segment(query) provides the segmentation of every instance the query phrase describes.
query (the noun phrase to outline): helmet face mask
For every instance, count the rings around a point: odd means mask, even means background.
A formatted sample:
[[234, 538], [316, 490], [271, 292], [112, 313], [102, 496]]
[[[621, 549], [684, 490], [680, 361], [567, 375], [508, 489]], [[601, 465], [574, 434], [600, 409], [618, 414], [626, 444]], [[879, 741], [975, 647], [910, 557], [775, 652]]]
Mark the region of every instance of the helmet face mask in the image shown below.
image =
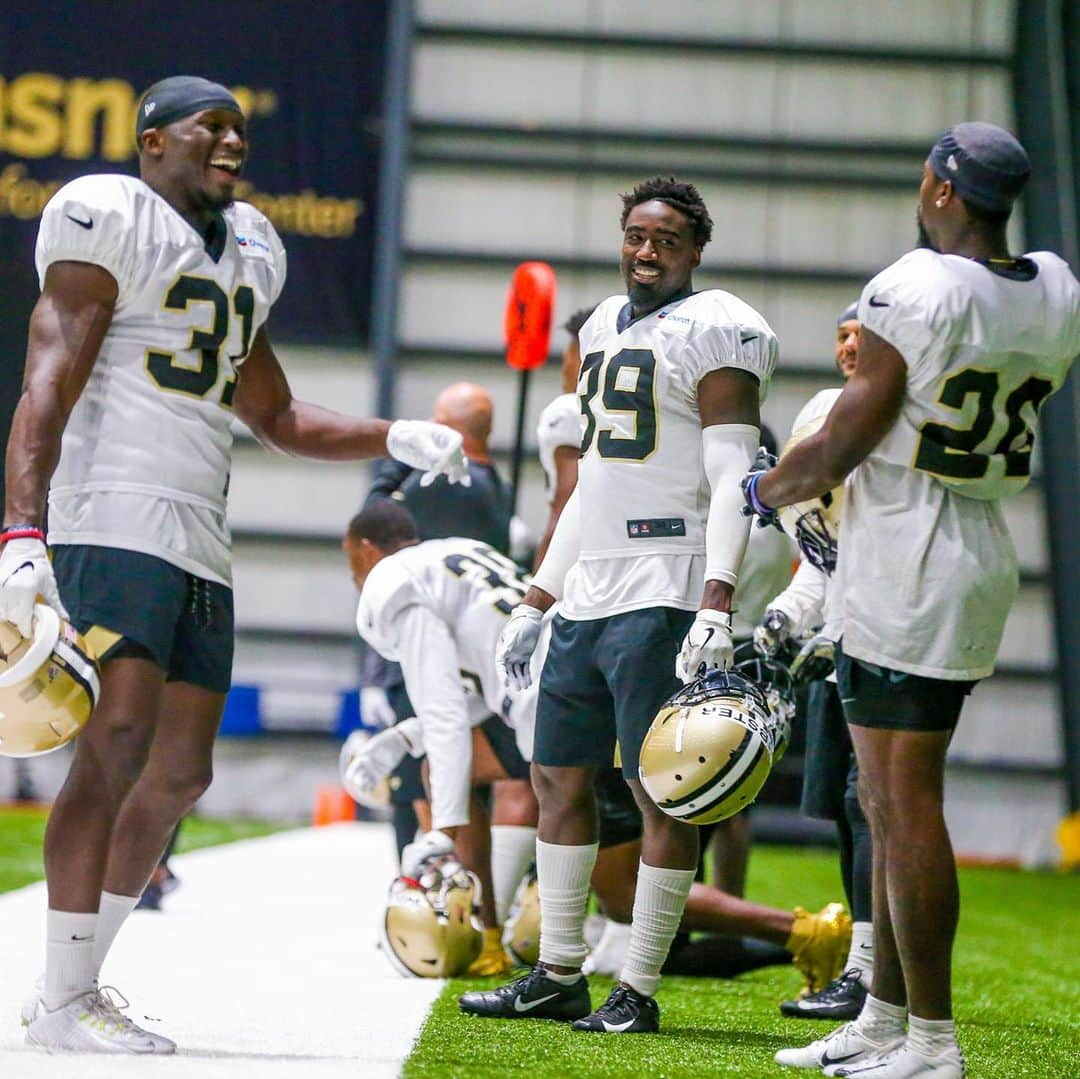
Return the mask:
[[479, 882], [475, 875], [455, 862], [446, 862], [439, 866], [425, 867], [419, 881], [399, 876], [391, 884], [382, 925], [381, 948], [397, 971], [404, 976], [442, 978], [462, 975], [481, 952], [482, 931], [476, 917], [481, 891]]
[[99, 697], [100, 686], [95, 657], [80, 634], [49, 607], [39, 604], [35, 606], [33, 637], [24, 639], [10, 623], [0, 624], [0, 755], [11, 757], [30, 757], [52, 752], [74, 739], [88, 722]]
[[[827, 574], [834, 572], [836, 566], [840, 518], [845, 490], [842, 485], [815, 498], [794, 503], [781, 509], [778, 514], [782, 528], [796, 543], [807, 561]], [[781, 460], [796, 446], [820, 429], [828, 413], [824, 413], [814, 417], [793, 432], [781, 455]]]
[[735, 671], [727, 672], [715, 669], [674, 694], [659, 711], [642, 744], [638, 774], [642, 785], [661, 811], [685, 823], [704, 824], [730, 818], [754, 800], [786, 745], [786, 733], [769, 703], [767, 690]]

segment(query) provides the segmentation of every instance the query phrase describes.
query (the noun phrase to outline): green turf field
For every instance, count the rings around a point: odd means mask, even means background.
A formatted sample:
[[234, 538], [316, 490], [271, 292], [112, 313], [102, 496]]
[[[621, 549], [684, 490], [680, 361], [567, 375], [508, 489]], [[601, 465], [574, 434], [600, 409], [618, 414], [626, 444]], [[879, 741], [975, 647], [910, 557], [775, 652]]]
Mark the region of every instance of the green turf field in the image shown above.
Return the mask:
[[[830, 1029], [831, 1023], [781, 1019], [776, 1002], [799, 989], [795, 970], [777, 966], [729, 981], [667, 978], [660, 990], [663, 1034], [620, 1037], [572, 1033], [567, 1025], [533, 1020], [497, 1021], [462, 1016], [455, 1003], [460, 992], [486, 983], [462, 980], [450, 983], [438, 1001], [405, 1068], [405, 1076], [474, 1079], [520, 1072], [539, 1077], [684, 1077], [727, 1076], [745, 1079], [811, 1074], [778, 1067], [771, 1061], [776, 1049], [809, 1041]], [[961, 872], [962, 914], [956, 957], [956, 1005], [962, 1045], [972, 1079], [1014, 1079], [1026, 1076], [1080, 1077], [1080, 877], [973, 868]], [[803, 850], [759, 848], [752, 855], [748, 896], [786, 908], [798, 904], [816, 908], [841, 894], [834, 855]], [[612, 985], [609, 980], [592, 979], [593, 1002], [599, 1004]]]
[[[0, 893], [43, 878], [42, 847], [47, 811], [38, 807], [28, 808], [0, 808]], [[269, 834], [281, 830], [283, 826], [256, 821], [225, 821], [191, 816], [186, 819], [182, 828], [177, 848], [178, 852]]]

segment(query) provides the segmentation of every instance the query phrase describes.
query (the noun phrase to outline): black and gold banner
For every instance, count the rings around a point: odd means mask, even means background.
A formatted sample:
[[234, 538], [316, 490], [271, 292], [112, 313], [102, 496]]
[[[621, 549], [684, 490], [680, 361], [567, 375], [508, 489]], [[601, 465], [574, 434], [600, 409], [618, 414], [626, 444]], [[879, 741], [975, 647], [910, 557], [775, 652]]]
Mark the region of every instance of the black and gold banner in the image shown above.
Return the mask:
[[229, 4], [196, 0], [177, 6], [118, 0], [74, 8], [62, 19], [55, 5], [14, 4], [0, 15], [0, 343], [5, 383], [22, 365], [27, 319], [38, 292], [33, 253], [41, 208], [60, 185], [77, 176], [95, 172], [138, 173], [134, 136], [134, 112], [139, 93], [156, 80], [174, 74], [202, 75], [230, 87], [249, 116], [250, 160], [238, 194], [269, 216], [285, 242], [289, 261], [288, 282], [269, 322], [272, 340], [360, 344], [367, 332], [387, 0], [309, 2], [240, 0]]

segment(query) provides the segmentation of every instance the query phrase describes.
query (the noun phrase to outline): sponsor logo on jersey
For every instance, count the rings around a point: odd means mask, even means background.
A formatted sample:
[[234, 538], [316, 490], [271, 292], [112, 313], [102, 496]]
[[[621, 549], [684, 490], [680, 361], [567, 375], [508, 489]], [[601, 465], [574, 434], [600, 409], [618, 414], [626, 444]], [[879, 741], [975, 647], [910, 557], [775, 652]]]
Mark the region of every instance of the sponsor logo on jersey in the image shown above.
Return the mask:
[[270, 246], [263, 241], [253, 237], [237, 235], [237, 242], [240, 247], [249, 247], [269, 254], [271, 250]]
[[661, 320], [666, 318], [671, 320], [673, 322], [689, 325], [693, 325], [693, 320], [685, 317], [673, 314], [666, 310], [662, 310], [656, 317]]

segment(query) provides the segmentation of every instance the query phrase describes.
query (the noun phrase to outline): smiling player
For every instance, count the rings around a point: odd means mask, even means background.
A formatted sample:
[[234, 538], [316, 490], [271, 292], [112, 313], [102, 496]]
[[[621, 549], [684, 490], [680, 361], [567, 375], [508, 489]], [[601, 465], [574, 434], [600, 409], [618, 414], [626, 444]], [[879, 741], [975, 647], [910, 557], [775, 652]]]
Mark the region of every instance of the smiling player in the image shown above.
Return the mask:
[[[35, 257], [43, 291], [31, 317], [25, 379], [7, 450], [4, 531], [0, 538], [0, 615], [29, 635], [38, 593], [70, 619], [101, 659], [101, 694], [49, 819], [44, 852], [49, 897], [45, 980], [22, 1012], [29, 1042], [50, 1049], [148, 1054], [174, 1052], [171, 1040], [136, 1027], [96, 985], [103, 958], [146, 883], [180, 817], [190, 809], [210, 781], [212, 747], [230, 682], [233, 642], [230, 539], [225, 510], [235, 413], [266, 445], [297, 454], [336, 461], [391, 455], [419, 468], [465, 477], [460, 434], [433, 423], [355, 419], [294, 400], [264, 325], [285, 281], [285, 251], [271, 223], [252, 206], [232, 200], [248, 152], [243, 114], [229, 90], [199, 77], [177, 76], [153, 85], [138, 103], [139, 177], [91, 174], [63, 186], [44, 210]], [[42, 531], [47, 496], [52, 566]]]

